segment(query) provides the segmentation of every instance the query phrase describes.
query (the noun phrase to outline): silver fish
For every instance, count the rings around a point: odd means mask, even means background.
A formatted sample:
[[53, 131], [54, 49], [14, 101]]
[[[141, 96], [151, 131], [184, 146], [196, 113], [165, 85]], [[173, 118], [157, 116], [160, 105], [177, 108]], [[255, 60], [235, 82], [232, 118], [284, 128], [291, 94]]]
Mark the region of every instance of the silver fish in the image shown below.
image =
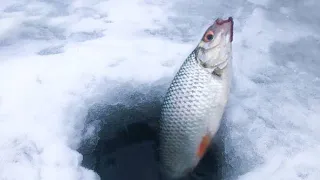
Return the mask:
[[181, 178], [191, 172], [197, 165], [211, 144], [212, 140], [219, 128], [223, 113], [228, 100], [231, 82], [232, 38], [233, 40], [233, 20], [230, 16], [226, 21], [219, 18], [207, 29], [200, 42], [197, 46], [184, 62], [175, 76], [168, 90], [163, 103], [161, 113], [161, 117], [159, 122], [159, 156], [161, 173], [166, 177], [173, 179]]

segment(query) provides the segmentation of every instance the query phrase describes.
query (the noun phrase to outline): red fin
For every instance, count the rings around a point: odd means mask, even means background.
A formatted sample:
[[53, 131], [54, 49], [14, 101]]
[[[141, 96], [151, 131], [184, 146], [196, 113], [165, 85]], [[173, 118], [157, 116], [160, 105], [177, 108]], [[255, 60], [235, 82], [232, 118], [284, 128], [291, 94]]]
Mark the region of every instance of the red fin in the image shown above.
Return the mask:
[[208, 135], [203, 136], [202, 140], [199, 146], [198, 147], [197, 154], [198, 158], [200, 158], [201, 159], [204, 155], [208, 148], [211, 143], [211, 138], [210, 134], [206, 134]]

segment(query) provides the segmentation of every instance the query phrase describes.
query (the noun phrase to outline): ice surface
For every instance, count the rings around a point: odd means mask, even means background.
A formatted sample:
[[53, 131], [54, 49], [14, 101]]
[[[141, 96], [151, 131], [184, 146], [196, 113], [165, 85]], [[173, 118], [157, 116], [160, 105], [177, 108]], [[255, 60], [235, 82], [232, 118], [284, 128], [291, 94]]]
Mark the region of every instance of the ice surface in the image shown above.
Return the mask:
[[99, 1], [101, 0], [11, 1], [0, 2], [0, 126], [0, 179], [50, 180], [63, 179], [73, 180], [84, 179], [98, 179], [95, 172], [82, 166], [82, 155], [76, 151], [83, 141], [94, 140], [101, 123], [94, 121], [85, 121], [90, 108], [97, 103], [113, 106], [137, 107], [137, 102], [151, 102], [159, 100], [175, 71], [197, 42], [207, 24], [213, 19], [219, 16], [233, 16], [235, 20], [235, 30], [233, 51], [234, 83], [224, 125], [225, 133], [224, 139], [227, 162], [233, 169], [225, 174], [226, 178], [245, 180], [257, 179], [314, 180], [320, 176], [320, 122], [320, 65], [319, 58], [320, 38], [318, 33], [320, 29], [319, 2], [315, 0], [295, 0], [287, 1], [265, 0], [257, 1], [235, 0], [226, 1], [192, 0], [185, 1], [176, 0], [167, 5], [161, 1], [119, 0]]
[[0, 50], [0, 80], [1, 84], [0, 93], [0, 179], [95, 179], [95, 172], [81, 167], [82, 156], [76, 151], [82, 139], [87, 139], [95, 135], [96, 131], [92, 126], [97, 124], [85, 124], [85, 117], [90, 106], [94, 103], [102, 101], [109, 103], [118, 103], [118, 99], [108, 100], [108, 94], [112, 97], [114, 87], [127, 83], [134, 87], [139, 86], [143, 83], [150, 83], [172, 74], [174, 66], [178, 67], [182, 60], [180, 52], [187, 51], [189, 46], [147, 34], [144, 29], [156, 30], [167, 20], [160, 5], [147, 4], [142, 1], [118, 1], [111, 1], [18, 1], [6, 2], [0, 15], [1, 19]]

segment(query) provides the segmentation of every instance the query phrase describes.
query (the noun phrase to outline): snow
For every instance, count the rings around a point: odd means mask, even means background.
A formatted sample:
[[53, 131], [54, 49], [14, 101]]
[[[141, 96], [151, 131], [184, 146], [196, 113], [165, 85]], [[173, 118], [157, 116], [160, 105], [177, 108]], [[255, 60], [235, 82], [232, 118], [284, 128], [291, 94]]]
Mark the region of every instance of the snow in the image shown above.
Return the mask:
[[242, 180], [260, 179], [313, 180], [320, 176], [319, 160], [320, 146], [320, 102], [319, 57], [320, 39], [318, 33], [320, 16], [316, 14], [320, 3], [314, 0], [302, 1], [283, 1], [269, 0], [253, 1], [237, 0], [212, 2], [208, 0], [173, 1], [169, 4], [159, 1], [145, 0], [100, 0], [10, 1], [0, 2], [0, 125], [0, 179], [50, 180], [57, 179], [80, 180], [100, 179], [94, 170], [85, 168], [81, 164], [83, 157], [77, 150], [83, 141], [95, 140], [101, 123], [97, 122], [87, 122], [86, 117], [91, 107], [97, 103], [109, 105], [125, 104], [133, 107], [135, 103], [123, 98], [140, 92], [148, 97], [138, 101], [151, 101], [152, 90], [161, 87], [159, 93], [163, 93], [174, 73], [188, 54], [196, 44], [208, 24], [218, 16], [233, 16], [235, 20], [235, 29], [233, 49], [234, 82], [224, 126], [226, 132], [224, 138], [227, 161], [232, 167], [232, 178]]

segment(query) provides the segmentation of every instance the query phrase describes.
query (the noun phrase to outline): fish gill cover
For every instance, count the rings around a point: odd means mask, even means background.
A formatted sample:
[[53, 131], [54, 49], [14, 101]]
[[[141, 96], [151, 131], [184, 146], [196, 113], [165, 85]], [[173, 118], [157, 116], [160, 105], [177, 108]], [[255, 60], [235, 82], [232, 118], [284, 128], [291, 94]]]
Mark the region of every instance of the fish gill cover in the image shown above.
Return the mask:
[[82, 179], [91, 180], [99, 178], [93, 169], [83, 167], [82, 162], [83, 157], [77, 150], [85, 145], [89, 152], [95, 147], [98, 132], [104, 123], [124, 123], [119, 118], [117, 122], [100, 122], [94, 119], [86, 120], [87, 112], [97, 104], [112, 107], [130, 107], [140, 112], [145, 110], [134, 103], [146, 104], [161, 101], [162, 96], [174, 73], [202, 35], [202, 29], [213, 19], [222, 16], [233, 16], [235, 23], [233, 46], [233, 56], [234, 82], [228, 108], [225, 116], [224, 133], [222, 137], [225, 147], [226, 162], [233, 170], [225, 172], [225, 178], [248, 180], [264, 177], [271, 179], [304, 179], [313, 180], [320, 176], [320, 167], [318, 155], [320, 151], [320, 122], [320, 86], [319, 37], [318, 11], [320, 3], [314, 0], [292, 1], [261, 0], [257, 1], [245, 0], [217, 1], [201, 0], [173, 1], [169, 4], [159, 1], [120, 0], [98, 1], [71, 0], [41, 1], [6, 1], [0, 2], [0, 136], [0, 179], [49, 180], [63, 179], [74, 180]]

